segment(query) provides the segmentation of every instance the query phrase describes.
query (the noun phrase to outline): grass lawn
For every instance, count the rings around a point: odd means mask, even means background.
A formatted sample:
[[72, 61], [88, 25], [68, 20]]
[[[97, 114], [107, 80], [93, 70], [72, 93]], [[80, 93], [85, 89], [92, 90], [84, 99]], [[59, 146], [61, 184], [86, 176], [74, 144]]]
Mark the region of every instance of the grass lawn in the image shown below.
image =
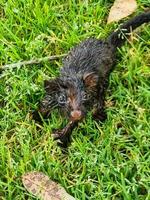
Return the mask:
[[[63, 154], [60, 149], [51, 137], [52, 129], [60, 127], [64, 119], [56, 113], [52, 113], [52, 118], [45, 122], [43, 122], [43, 126], [38, 125], [31, 117], [30, 112], [36, 109], [38, 103], [44, 94], [43, 85], [43, 80], [57, 76], [62, 65], [61, 60], [52, 62], [48, 62], [38, 65], [25, 66], [11, 70], [5, 70], [0, 76], [0, 193], [0, 199], [5, 200], [16, 200], [35, 199], [30, 193], [29, 195], [22, 185], [21, 177], [25, 172], [32, 171], [42, 171], [54, 180], [58, 181], [67, 191], [77, 199], [82, 200], [150, 200], [150, 50], [150, 25], [144, 25], [133, 34], [132, 41], [126, 43], [122, 48], [118, 50], [118, 61], [115, 69], [111, 75], [110, 82], [106, 98], [107, 102], [107, 111], [108, 119], [103, 123], [98, 123], [92, 120], [90, 113], [84, 122], [79, 125], [73, 132], [72, 136], [73, 140], [71, 145], [68, 149], [68, 154]], [[35, 57], [67, 53], [69, 49], [82, 40], [91, 36], [98, 38], [105, 38], [118, 24], [106, 25], [107, 14], [114, 0], [103, 0], [80, 1], [71, 0], [0, 0], [0, 65], [16, 62], [20, 60], [28, 60]], [[145, 6], [150, 7], [150, 0], [138, 0], [139, 7], [137, 13], [141, 12]]]

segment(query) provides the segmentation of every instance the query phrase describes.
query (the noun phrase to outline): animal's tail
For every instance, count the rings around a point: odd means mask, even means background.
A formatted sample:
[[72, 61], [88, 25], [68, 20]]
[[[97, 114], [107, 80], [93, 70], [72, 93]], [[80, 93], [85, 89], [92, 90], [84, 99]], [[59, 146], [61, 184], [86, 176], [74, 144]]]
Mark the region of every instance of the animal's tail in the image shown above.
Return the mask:
[[138, 27], [144, 23], [146, 23], [150, 22], [150, 11], [143, 13], [129, 20], [122, 25], [120, 27], [118, 30], [110, 34], [109, 38], [108, 36], [108, 41], [115, 47], [119, 47], [123, 45], [126, 40], [126, 37], [128, 37], [130, 32]]

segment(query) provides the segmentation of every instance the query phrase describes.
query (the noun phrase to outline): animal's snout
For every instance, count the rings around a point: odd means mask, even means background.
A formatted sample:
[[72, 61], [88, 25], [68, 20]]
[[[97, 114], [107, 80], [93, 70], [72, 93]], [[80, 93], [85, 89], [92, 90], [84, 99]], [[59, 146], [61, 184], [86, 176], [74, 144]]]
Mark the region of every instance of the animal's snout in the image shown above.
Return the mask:
[[72, 119], [76, 121], [76, 120], [80, 120], [81, 119], [83, 115], [81, 111], [79, 110], [75, 110], [71, 112], [71, 115]]

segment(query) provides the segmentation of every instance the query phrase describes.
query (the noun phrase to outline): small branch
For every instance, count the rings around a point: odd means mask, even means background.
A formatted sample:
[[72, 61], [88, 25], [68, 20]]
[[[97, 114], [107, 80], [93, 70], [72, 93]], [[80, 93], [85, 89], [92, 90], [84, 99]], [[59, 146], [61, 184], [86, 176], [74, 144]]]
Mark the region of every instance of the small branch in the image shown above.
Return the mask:
[[1, 70], [13, 68], [20, 67], [24, 65], [38, 64], [42, 62], [56, 60], [65, 56], [67, 55], [65, 54], [60, 54], [62, 55], [57, 55], [49, 56], [41, 58], [32, 59], [27, 61], [21, 61], [16, 63], [3, 65], [4, 66], [0, 66], [0, 70], [3, 69]]

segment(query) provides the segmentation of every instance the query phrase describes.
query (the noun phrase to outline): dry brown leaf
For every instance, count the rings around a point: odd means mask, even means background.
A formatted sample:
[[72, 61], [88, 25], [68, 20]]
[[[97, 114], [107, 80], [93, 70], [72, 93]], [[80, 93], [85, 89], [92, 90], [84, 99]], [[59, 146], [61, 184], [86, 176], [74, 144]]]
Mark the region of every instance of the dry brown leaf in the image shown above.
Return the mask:
[[137, 8], [137, 4], [136, 0], [115, 0], [114, 4], [111, 8], [108, 18], [107, 23], [110, 23], [115, 21], [119, 21], [119, 20], [128, 16], [134, 12]]
[[41, 199], [44, 200], [75, 200], [75, 198], [68, 194], [63, 187], [53, 181], [49, 179], [50, 178], [41, 172], [30, 172], [23, 175], [22, 180], [24, 186], [27, 190], [29, 192]]

